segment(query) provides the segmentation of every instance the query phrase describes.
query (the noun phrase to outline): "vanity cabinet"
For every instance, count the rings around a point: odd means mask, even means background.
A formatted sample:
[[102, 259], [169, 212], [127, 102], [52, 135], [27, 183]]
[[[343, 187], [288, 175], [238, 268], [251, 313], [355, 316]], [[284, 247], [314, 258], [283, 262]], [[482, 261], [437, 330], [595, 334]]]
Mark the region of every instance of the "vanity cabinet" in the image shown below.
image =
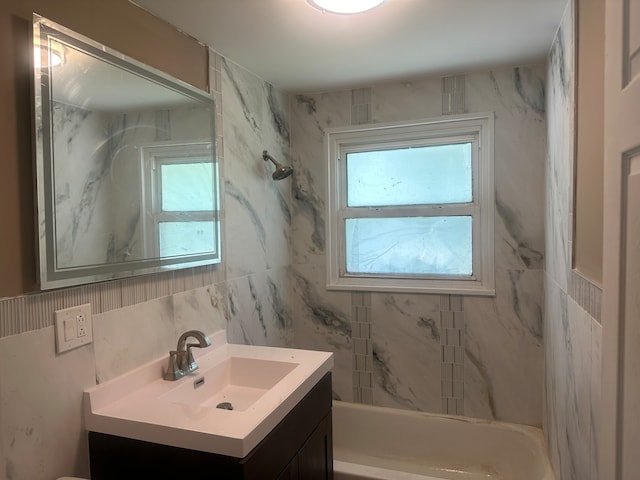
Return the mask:
[[331, 384], [331, 374], [327, 373], [273, 430], [244, 458], [239, 458], [159, 444], [96, 432], [89, 432], [89, 441], [91, 476], [93, 480], [147, 479], [154, 480], [183, 478], [187, 479], [262, 480], [333, 480], [333, 468], [331, 414], [332, 393]]
[[324, 418], [285, 469], [277, 478], [277, 480], [324, 480], [333, 478], [333, 463], [331, 433], [331, 415], [329, 414]]

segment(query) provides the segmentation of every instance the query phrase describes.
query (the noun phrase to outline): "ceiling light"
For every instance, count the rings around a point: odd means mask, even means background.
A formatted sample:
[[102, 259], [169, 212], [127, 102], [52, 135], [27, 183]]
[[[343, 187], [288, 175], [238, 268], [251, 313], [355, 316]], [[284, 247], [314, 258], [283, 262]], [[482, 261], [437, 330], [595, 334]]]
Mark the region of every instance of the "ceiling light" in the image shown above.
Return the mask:
[[363, 12], [371, 9], [381, 4], [385, 0], [307, 0], [309, 4], [323, 11], [342, 14], [353, 14]]
[[36, 42], [34, 46], [34, 63], [36, 68], [49, 67], [54, 67], [64, 63], [64, 53], [61, 46], [47, 45], [40, 44], [40, 42]]

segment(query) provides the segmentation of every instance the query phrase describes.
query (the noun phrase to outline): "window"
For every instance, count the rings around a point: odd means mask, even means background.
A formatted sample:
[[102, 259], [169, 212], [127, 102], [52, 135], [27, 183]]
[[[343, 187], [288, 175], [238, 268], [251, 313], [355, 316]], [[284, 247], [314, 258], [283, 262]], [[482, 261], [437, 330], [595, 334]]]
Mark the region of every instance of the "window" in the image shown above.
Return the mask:
[[175, 145], [156, 145], [143, 147], [142, 151], [143, 173], [145, 198], [144, 203], [145, 221], [144, 240], [146, 251], [160, 257], [193, 256], [215, 253], [219, 254], [219, 230], [217, 188], [217, 163], [211, 161], [210, 143], [191, 143]]
[[327, 206], [327, 267], [329, 289], [494, 295], [493, 256], [493, 227], [494, 205], [493, 182], [493, 114], [484, 114], [477, 116], [462, 116], [405, 124], [375, 125], [358, 126], [327, 131], [326, 145], [329, 162]]

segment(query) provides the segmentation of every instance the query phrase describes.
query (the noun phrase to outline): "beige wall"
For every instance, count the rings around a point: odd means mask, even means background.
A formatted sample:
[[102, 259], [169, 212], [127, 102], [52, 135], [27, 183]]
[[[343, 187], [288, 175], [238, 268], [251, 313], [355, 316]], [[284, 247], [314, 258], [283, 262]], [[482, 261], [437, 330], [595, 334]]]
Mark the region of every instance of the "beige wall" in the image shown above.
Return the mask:
[[600, 0], [577, 0], [578, 43], [577, 86], [576, 153], [576, 174], [575, 183], [573, 267], [589, 280], [602, 284], [603, 180], [603, 117], [604, 57], [604, 2]]
[[138, 60], [164, 71], [199, 88], [206, 89], [208, 80], [207, 49], [192, 38], [184, 35], [125, 0], [3, 0], [0, 4], [0, 127], [0, 223], [2, 230], [0, 237], [0, 298], [12, 296], [37, 290], [34, 197], [32, 167], [32, 103], [31, 46], [30, 33], [33, 11]]

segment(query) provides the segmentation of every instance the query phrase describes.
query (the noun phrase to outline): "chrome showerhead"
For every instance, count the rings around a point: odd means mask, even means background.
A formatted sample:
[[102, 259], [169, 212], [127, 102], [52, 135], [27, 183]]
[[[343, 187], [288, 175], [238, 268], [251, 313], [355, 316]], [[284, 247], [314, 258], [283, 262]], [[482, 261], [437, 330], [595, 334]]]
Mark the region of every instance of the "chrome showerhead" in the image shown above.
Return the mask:
[[271, 161], [275, 165], [276, 169], [272, 175], [273, 180], [281, 180], [289, 176], [293, 173], [293, 167], [283, 165], [278, 162], [264, 150], [263, 153], [263, 161]]

